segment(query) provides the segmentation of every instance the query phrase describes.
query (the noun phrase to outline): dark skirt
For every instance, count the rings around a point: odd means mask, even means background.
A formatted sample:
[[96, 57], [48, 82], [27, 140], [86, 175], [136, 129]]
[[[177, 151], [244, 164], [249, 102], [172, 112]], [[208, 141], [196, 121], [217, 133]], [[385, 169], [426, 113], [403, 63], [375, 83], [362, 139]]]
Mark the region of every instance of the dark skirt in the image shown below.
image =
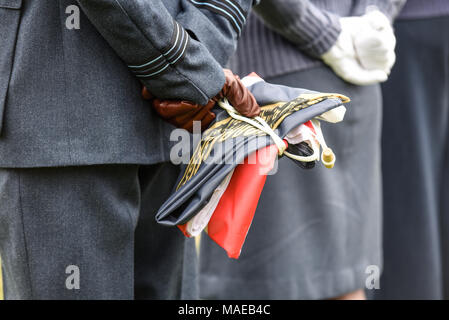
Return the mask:
[[380, 157], [381, 105], [380, 89], [379, 85], [360, 87], [351, 85], [341, 80], [327, 67], [316, 68], [267, 79], [269, 82], [325, 92], [337, 92], [349, 96], [353, 101], [346, 106], [348, 110], [344, 122], [339, 124], [321, 124], [327, 143], [336, 153], [337, 161], [334, 169], [326, 169], [319, 163], [314, 169], [307, 171], [300, 168], [288, 158], [280, 159], [277, 174], [268, 177], [250, 230], [239, 260], [230, 260], [223, 251], [204, 234], [200, 252], [200, 296], [206, 299], [319, 299], [333, 297], [365, 287], [367, 267], [371, 265], [381, 266], [381, 190]]

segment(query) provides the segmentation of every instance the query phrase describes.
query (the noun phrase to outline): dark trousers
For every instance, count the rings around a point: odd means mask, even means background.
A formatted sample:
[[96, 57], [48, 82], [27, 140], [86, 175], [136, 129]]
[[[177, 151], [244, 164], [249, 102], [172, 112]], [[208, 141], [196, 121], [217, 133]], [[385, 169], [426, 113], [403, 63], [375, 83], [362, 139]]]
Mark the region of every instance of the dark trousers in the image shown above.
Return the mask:
[[154, 214], [172, 189], [178, 174], [178, 168], [169, 164], [159, 164], [149, 166], [127, 165], [108, 165], [56, 168], [0, 169], [0, 252], [2, 259], [7, 299], [169, 299], [196, 298], [196, 256], [194, 242], [186, 239], [179, 230], [156, 225]]
[[445, 17], [403, 21], [397, 22], [395, 28], [397, 36], [397, 62], [387, 83], [383, 86], [384, 100], [383, 136], [384, 228], [383, 244], [384, 248], [384, 269], [380, 284], [380, 290], [374, 290], [374, 297], [380, 299], [434, 299], [449, 298], [449, 190], [447, 182], [449, 178], [449, 16]]

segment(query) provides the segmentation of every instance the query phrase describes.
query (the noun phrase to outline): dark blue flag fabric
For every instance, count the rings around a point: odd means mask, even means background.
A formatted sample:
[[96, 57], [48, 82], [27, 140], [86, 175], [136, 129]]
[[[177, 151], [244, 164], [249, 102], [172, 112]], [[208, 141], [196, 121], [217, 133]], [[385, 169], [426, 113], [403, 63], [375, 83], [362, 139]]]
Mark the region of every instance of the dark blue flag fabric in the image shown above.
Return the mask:
[[[249, 119], [241, 116], [225, 101], [215, 108], [216, 119], [202, 135], [198, 144], [193, 148], [189, 163], [184, 166], [175, 189], [155, 215], [158, 223], [168, 226], [178, 225], [187, 237], [199, 234], [191, 231], [212, 230], [211, 225], [215, 216], [229, 216], [229, 225], [221, 218], [220, 223], [213, 224], [213, 229], [222, 233], [238, 232], [231, 237], [238, 238], [236, 246], [241, 248], [253, 216], [265, 179], [260, 177], [270, 172], [263, 166], [264, 160], [271, 170], [273, 166], [272, 157], [287, 155], [294, 160], [304, 163], [321, 160], [328, 168], [333, 166], [335, 158], [330, 148], [326, 146], [319, 124], [319, 120], [336, 123], [343, 120], [345, 109], [342, 104], [350, 100], [342, 94], [323, 93], [267, 83], [255, 75], [251, 75], [242, 79], [261, 107], [260, 117]], [[236, 258], [240, 254], [238, 250], [232, 254], [225, 248], [230, 256]], [[192, 220], [201, 226], [192, 226]], [[318, 155], [321, 146], [322, 150], [321, 159]], [[236, 227], [238, 231], [227, 230]], [[247, 217], [243, 220], [236, 215]], [[253, 171], [256, 165], [259, 171]], [[268, 152], [264, 156], [262, 151]]]

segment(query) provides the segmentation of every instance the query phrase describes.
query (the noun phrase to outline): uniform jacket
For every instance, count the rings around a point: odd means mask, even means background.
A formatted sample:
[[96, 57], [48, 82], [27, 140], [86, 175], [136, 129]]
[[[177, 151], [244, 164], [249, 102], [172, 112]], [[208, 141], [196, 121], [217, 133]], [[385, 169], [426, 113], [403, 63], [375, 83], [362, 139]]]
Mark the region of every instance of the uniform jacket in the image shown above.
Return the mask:
[[[0, 167], [25, 167], [82, 165], [108, 163], [132, 163], [147, 164], [167, 160], [168, 148], [168, 133], [171, 127], [158, 118], [147, 101], [142, 100], [140, 94], [142, 83], [157, 97], [189, 100], [198, 103], [205, 103], [220, 90], [224, 82], [222, 67], [236, 48], [236, 43], [254, 0], [43, 0], [0, 0]], [[79, 29], [68, 28], [66, 23], [73, 13], [73, 4], [80, 9]]]

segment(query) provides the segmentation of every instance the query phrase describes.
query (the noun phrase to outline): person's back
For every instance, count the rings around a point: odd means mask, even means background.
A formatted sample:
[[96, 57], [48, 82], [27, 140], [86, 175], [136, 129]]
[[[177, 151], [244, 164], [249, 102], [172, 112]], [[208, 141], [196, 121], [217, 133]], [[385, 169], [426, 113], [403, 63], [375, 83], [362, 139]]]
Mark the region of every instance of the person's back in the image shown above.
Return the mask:
[[[213, 78], [220, 66], [217, 62], [203, 63], [198, 70], [192, 70], [197, 56], [206, 58], [209, 53], [204, 46], [191, 37], [183, 37], [188, 42], [175, 41], [173, 28], [161, 28], [173, 24], [171, 17], [157, 28], [151, 25], [142, 35], [132, 34], [134, 30], [124, 30], [135, 38], [131, 42], [125, 38], [116, 40], [117, 46], [111, 47], [79, 6], [68, 0], [51, 1], [8, 0], [0, 2], [0, 22], [2, 33], [0, 41], [0, 118], [2, 125], [0, 139], [0, 167], [22, 167], [89, 164], [98, 163], [152, 163], [168, 160], [167, 143], [162, 140], [168, 128], [141, 97], [141, 85], [136, 76], [127, 66], [123, 58], [126, 54], [138, 63], [153, 51], [145, 48], [146, 41], [155, 41], [155, 47], [162, 48], [173, 46], [170, 66], [161, 63], [152, 70], [161, 73], [151, 78], [140, 78], [148, 82], [155, 95], [161, 98], [181, 98], [198, 102], [205, 102], [203, 91], [210, 95], [222, 85], [222, 75]], [[201, 38], [204, 44], [211, 37], [225, 40], [217, 42], [211, 50], [217, 60], [223, 64], [235, 45], [236, 34], [230, 34], [232, 29], [225, 29], [220, 33], [201, 11], [186, 1], [166, 1], [167, 12], [182, 22], [196, 21], [201, 28], [194, 36]], [[158, 10], [157, 2], [139, 2], [143, 15], [152, 15], [151, 5]], [[177, 79], [164, 72], [175, 67], [181, 70]], [[145, 38], [157, 32], [152, 39]], [[191, 51], [197, 51], [192, 59]], [[116, 26], [125, 28], [126, 24]], [[192, 20], [192, 14], [198, 18]]]
[[155, 116], [148, 104], [140, 96], [141, 84], [81, 11], [80, 16], [80, 29], [67, 29], [66, 20], [71, 15], [66, 13], [66, 9], [74, 1], [30, 1], [10, 0], [18, 7], [13, 9], [0, 8], [2, 34], [2, 54], [1, 93], [4, 98], [1, 113], [3, 117], [0, 139], [0, 166], [11, 167], [74, 165], [111, 162], [118, 163], [136, 162], [151, 163], [166, 159], [161, 151], [163, 145], [160, 133], [164, 130], [165, 124]]
[[161, 162], [168, 161], [168, 133], [171, 126], [165, 124], [141, 94], [143, 86], [156, 97], [163, 99], [183, 99], [203, 106], [223, 90], [226, 79], [222, 66], [232, 52], [254, 0], [223, 0], [221, 15], [189, 0], [7, 0], [0, 0], [0, 199], [0, 251], [7, 299], [126, 299], [139, 298], [196, 298], [194, 241], [185, 241], [177, 232], [156, 225], [153, 215], [175, 183], [178, 172], [177, 167]]

